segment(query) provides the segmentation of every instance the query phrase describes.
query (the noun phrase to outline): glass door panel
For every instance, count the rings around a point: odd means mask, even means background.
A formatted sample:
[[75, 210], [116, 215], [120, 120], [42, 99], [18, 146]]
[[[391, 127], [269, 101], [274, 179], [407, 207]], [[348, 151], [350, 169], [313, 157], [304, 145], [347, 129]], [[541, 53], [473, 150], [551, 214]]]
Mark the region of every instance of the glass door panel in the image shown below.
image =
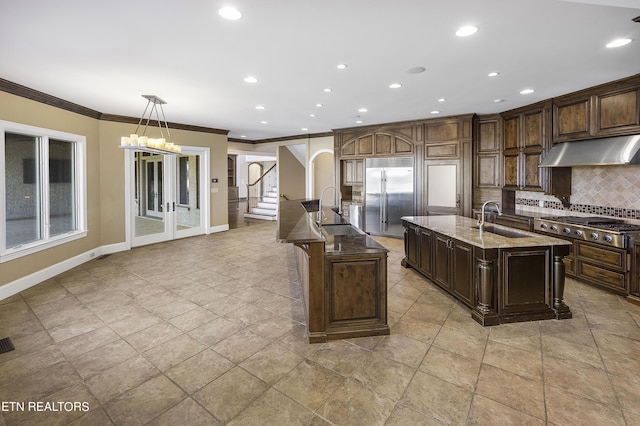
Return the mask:
[[166, 189], [163, 185], [163, 177], [166, 172], [166, 163], [163, 155], [135, 152], [134, 178], [135, 182], [135, 197], [134, 204], [135, 208], [134, 221], [134, 237], [139, 238], [138, 242], [134, 241], [134, 245], [140, 245], [160, 241], [169, 238], [169, 230], [164, 203]]

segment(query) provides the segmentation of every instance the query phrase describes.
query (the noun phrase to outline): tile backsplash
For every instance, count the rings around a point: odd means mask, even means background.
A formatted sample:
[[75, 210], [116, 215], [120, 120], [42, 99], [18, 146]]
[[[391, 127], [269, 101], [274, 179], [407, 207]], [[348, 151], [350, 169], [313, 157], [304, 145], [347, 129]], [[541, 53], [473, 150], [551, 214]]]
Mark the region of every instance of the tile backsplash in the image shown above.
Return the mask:
[[[570, 198], [570, 208], [565, 210], [630, 219], [640, 219], [640, 165], [629, 165], [625, 166], [610, 166], [572, 167], [572, 194]], [[538, 192], [526, 191], [516, 191], [516, 205], [539, 207], [554, 209], [563, 209], [562, 205], [559, 200], [555, 197]]]

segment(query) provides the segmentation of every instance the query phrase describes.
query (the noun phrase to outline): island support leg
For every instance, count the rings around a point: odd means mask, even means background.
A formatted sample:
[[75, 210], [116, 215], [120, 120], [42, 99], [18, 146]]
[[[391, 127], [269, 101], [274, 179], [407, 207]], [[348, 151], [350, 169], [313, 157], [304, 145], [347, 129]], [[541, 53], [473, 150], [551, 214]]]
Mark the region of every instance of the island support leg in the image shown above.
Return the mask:
[[477, 280], [476, 284], [477, 298], [477, 303], [472, 312], [472, 318], [477, 322], [484, 326], [499, 325], [499, 320], [494, 303], [494, 269], [493, 262], [489, 260], [477, 259]]
[[556, 319], [565, 319], [572, 318], [572, 314], [568, 306], [563, 302], [565, 282], [565, 266], [563, 262], [563, 255], [554, 255], [553, 274], [553, 309], [555, 312]]

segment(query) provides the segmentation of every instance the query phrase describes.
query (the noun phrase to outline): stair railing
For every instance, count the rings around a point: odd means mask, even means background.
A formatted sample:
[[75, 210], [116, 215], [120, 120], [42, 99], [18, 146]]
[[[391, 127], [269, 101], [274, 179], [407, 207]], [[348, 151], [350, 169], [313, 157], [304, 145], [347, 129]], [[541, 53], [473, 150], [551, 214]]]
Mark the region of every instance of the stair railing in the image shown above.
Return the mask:
[[276, 178], [275, 173], [271, 173], [275, 168], [277, 164], [274, 164], [265, 172], [253, 183], [247, 184], [247, 213], [252, 212], [252, 209], [258, 206], [258, 202], [263, 198], [265, 188], [270, 188], [274, 183]]

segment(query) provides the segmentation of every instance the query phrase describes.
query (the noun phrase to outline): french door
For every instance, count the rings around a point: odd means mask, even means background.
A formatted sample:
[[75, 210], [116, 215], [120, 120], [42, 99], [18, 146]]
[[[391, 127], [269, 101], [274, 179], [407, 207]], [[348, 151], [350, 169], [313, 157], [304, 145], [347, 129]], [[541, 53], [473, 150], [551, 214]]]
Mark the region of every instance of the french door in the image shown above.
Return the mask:
[[129, 172], [127, 177], [131, 201], [129, 205], [130, 231], [130, 239], [132, 247], [149, 244], [206, 233], [208, 225], [208, 194], [206, 190], [208, 163], [208, 149], [193, 147], [183, 147], [183, 152], [178, 155], [170, 155], [133, 151], [128, 151]]

